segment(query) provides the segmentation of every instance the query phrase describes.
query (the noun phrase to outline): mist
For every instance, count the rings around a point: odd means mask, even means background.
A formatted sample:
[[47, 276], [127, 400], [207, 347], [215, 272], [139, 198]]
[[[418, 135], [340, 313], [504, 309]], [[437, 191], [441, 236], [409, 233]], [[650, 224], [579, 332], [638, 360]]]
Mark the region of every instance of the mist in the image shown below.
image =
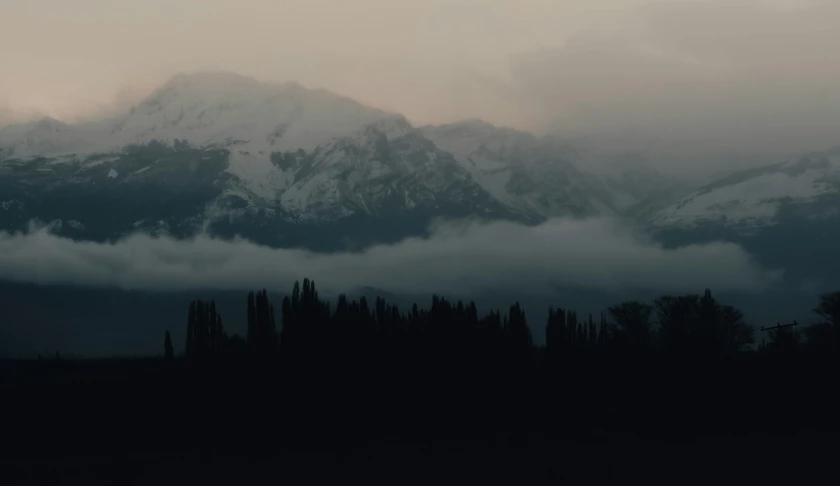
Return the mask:
[[768, 5], [755, 1], [718, 1], [651, 4], [625, 16], [619, 29], [584, 32], [571, 38], [564, 47], [525, 53], [514, 57], [510, 90], [537, 125], [566, 134], [593, 137], [604, 149], [616, 151], [642, 151], [652, 163], [676, 172], [696, 174], [713, 169], [774, 163], [801, 153], [840, 146], [840, 65], [836, 61], [836, 46], [840, 45], [840, 2], [798, 2], [796, 6]]
[[312, 278], [324, 292], [331, 294], [368, 286], [396, 293], [431, 294], [437, 292], [456, 293], [516, 290], [537, 295], [549, 293], [557, 286], [608, 291], [643, 290], [666, 292], [691, 292], [710, 286], [722, 292], [757, 293], [772, 287], [782, 277], [782, 270], [762, 268], [736, 244], [720, 243], [665, 249], [609, 219], [596, 219], [584, 221], [552, 220], [533, 228], [507, 222], [439, 222], [432, 227], [428, 238], [410, 238], [396, 244], [374, 246], [360, 253], [321, 253], [292, 249], [273, 249], [242, 240], [225, 241], [202, 235], [186, 241], [137, 233], [115, 242], [101, 243], [61, 238], [42, 228], [16, 234], [0, 233], [0, 274], [5, 280], [43, 284], [64, 284], [119, 288], [129, 290], [240, 289], [265, 288], [284, 291], [291, 281]]

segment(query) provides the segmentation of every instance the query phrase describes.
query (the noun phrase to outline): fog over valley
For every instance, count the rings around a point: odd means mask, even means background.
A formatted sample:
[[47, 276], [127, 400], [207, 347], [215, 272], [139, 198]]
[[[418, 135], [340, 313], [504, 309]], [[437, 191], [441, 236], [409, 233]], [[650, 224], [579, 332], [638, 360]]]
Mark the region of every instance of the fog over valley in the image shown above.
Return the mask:
[[666, 249], [652, 241], [640, 238], [611, 219], [591, 219], [583, 221], [551, 220], [534, 227], [502, 222], [436, 225], [428, 238], [410, 238], [392, 245], [377, 245], [355, 253], [317, 253], [296, 249], [273, 249], [241, 240], [224, 241], [202, 236], [184, 240], [138, 234], [110, 243], [75, 241], [50, 234], [45, 227], [27, 233], [0, 233], [0, 272], [6, 279], [43, 284], [72, 284], [96, 287], [112, 286], [128, 290], [178, 290], [203, 289], [218, 290], [264, 288], [283, 293], [293, 281], [312, 277], [321, 289], [333, 295], [369, 286], [397, 293], [421, 294], [446, 293], [475, 293], [516, 290], [524, 293], [551, 294], [556, 287], [578, 287], [619, 293], [633, 288], [646, 291], [691, 293], [708, 286], [723, 292], [757, 293], [770, 289], [783, 276], [783, 269], [764, 269], [736, 244], [714, 243]]

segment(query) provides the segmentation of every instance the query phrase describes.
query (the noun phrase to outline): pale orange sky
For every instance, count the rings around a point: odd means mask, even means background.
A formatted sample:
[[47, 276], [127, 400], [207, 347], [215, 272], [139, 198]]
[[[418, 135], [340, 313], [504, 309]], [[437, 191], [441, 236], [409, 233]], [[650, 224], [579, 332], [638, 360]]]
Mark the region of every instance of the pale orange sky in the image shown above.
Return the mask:
[[123, 110], [176, 73], [215, 70], [233, 71], [265, 81], [298, 81], [309, 87], [322, 87], [407, 116], [413, 123], [438, 123], [474, 118], [537, 131], [548, 130], [607, 141], [624, 150], [660, 151], [663, 160], [690, 159], [728, 164], [731, 158], [755, 157], [774, 161], [783, 155], [840, 145], [840, 63], [836, 62], [840, 35], [840, 0], [135, 0], [0, 0], [0, 125], [46, 114], [69, 122]]
[[470, 107], [459, 93], [460, 85], [471, 83], [474, 75], [504, 79], [509, 69], [509, 56], [524, 51], [561, 46], [568, 35], [614, 21], [620, 14], [649, 0], [315, 0], [0, 0], [0, 104], [22, 111], [39, 110], [64, 119], [97, 111], [125, 89], [138, 93], [157, 85], [176, 72], [210, 69], [231, 70], [265, 80], [296, 80], [310, 87], [324, 87], [382, 107], [400, 111], [419, 122], [461, 117]]

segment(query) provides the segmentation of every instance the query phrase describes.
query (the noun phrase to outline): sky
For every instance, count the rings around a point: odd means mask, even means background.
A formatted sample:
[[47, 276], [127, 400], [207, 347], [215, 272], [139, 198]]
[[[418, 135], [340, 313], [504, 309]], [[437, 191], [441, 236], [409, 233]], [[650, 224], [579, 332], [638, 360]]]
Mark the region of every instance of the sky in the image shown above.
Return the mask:
[[840, 2], [825, 0], [305, 0], [73, 0], [0, 0], [0, 124], [27, 120], [45, 114], [70, 122], [125, 110], [176, 73], [215, 70], [233, 71], [267, 81], [297, 81], [307, 86], [326, 88], [381, 108], [403, 113], [414, 123], [441, 123], [479, 117], [497, 124], [594, 140], [606, 151], [639, 152], [655, 162], [686, 170], [773, 162], [804, 152], [840, 146], [840, 63], [836, 63], [836, 46], [840, 44]]

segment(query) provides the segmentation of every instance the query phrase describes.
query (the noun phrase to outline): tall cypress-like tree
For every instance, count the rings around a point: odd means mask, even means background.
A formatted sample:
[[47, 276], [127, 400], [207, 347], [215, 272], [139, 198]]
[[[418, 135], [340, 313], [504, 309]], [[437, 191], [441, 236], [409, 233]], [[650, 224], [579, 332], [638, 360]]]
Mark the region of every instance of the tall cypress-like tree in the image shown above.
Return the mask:
[[215, 351], [217, 354], [223, 351], [227, 343], [227, 336], [224, 332], [221, 315], [217, 315], [216, 328], [216, 335], [217, 337]]
[[609, 340], [609, 330], [605, 315], [602, 311], [598, 333], [598, 345], [601, 350], [605, 349]]
[[257, 319], [256, 314], [256, 310], [255, 297], [253, 292], [249, 292], [247, 304], [247, 344], [250, 351], [254, 351], [256, 332], [256, 323]]
[[165, 334], [164, 349], [164, 353], [165, 359], [174, 359], [174, 351], [170, 331], [166, 329]]
[[195, 358], [195, 338], [196, 316], [196, 307], [195, 302], [191, 302], [189, 308], [187, 332], [185, 343], [185, 356], [190, 359]]
[[293, 337], [292, 337], [294, 326], [293, 320], [291, 299], [287, 296], [283, 298], [281, 316], [282, 321], [281, 324], [281, 346], [288, 349], [292, 343]]
[[224, 335], [221, 316], [216, 309], [215, 301], [205, 302], [200, 300], [190, 301], [187, 330], [185, 355], [189, 358], [201, 361], [217, 356], [225, 345], [226, 336]]

